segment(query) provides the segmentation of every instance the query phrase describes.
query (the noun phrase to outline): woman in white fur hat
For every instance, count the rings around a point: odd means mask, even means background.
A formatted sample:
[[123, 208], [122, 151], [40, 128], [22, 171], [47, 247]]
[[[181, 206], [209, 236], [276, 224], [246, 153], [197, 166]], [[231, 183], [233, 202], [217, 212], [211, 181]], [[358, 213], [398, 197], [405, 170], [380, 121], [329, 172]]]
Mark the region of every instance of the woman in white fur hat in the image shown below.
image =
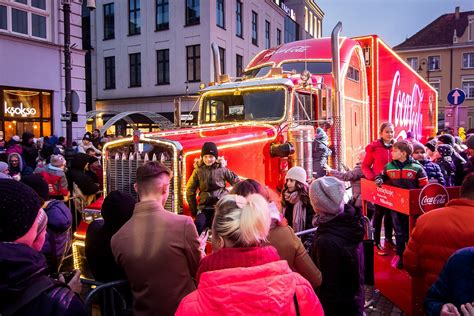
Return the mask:
[[299, 232], [308, 229], [313, 228], [312, 221], [313, 217], [315, 214], [310, 202], [308, 192], [307, 175], [305, 170], [299, 166], [295, 166], [288, 170], [285, 180], [285, 185], [281, 195], [284, 216], [288, 222], [288, 225], [292, 227], [295, 232]]

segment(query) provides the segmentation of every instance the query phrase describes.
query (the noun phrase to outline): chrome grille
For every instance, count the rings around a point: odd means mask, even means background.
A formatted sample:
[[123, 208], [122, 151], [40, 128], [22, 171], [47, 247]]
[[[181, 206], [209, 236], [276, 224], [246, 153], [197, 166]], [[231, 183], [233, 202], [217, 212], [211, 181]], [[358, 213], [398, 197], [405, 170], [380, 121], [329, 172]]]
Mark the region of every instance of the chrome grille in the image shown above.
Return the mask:
[[[169, 168], [171, 169], [176, 176], [177, 172], [173, 168], [172, 156], [168, 153], [166, 148], [158, 146], [153, 146], [153, 150], [148, 153], [128, 152], [131, 146], [119, 147], [120, 148], [114, 147], [108, 150], [106, 164], [105, 168], [106, 172], [106, 183], [107, 193], [116, 190], [131, 194], [134, 198], [138, 200], [138, 196], [134, 189], [134, 184], [136, 181], [136, 169], [148, 161], [160, 161]], [[173, 210], [174, 196], [174, 185], [172, 181], [170, 184], [170, 193], [168, 199], [165, 204], [165, 209], [171, 211]], [[128, 149], [127, 151], [123, 151], [124, 147]]]

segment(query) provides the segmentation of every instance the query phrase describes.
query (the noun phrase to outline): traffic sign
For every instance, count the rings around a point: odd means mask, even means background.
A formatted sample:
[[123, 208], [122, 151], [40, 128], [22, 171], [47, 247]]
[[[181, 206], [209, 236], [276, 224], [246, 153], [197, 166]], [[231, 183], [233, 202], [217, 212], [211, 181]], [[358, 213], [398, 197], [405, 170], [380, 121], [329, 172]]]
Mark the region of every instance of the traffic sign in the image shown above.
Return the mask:
[[447, 96], [447, 99], [450, 104], [456, 106], [462, 104], [464, 101], [466, 96], [463, 90], [457, 88], [450, 91]]

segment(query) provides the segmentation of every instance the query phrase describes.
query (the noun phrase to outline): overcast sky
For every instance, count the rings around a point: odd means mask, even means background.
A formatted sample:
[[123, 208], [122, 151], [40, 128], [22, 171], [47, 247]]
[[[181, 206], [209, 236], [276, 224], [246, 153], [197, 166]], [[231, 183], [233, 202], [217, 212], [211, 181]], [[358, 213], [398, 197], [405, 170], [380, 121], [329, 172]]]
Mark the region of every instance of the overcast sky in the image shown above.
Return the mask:
[[351, 37], [356, 36], [372, 34], [378, 34], [388, 45], [393, 46], [398, 45], [408, 37], [413, 35], [424, 27], [443, 14], [454, 12], [456, 6], [460, 6], [461, 11], [474, 11], [474, 0], [317, 0], [316, 2], [325, 14], [323, 21], [323, 36], [330, 36], [331, 31], [339, 20], [343, 23], [342, 35]]

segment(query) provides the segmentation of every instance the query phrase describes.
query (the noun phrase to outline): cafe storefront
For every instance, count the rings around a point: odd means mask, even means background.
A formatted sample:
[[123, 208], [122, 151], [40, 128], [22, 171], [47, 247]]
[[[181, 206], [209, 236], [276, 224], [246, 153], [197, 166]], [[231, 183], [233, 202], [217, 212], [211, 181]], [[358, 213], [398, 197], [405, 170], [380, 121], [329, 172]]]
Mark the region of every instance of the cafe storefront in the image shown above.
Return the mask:
[[24, 132], [31, 132], [35, 138], [51, 135], [53, 130], [52, 121], [53, 114], [52, 100], [53, 92], [45, 90], [15, 88], [0, 86], [0, 101], [3, 106], [0, 107], [0, 137], [3, 131], [3, 137], [8, 141], [12, 136], [17, 135], [21, 136]]

